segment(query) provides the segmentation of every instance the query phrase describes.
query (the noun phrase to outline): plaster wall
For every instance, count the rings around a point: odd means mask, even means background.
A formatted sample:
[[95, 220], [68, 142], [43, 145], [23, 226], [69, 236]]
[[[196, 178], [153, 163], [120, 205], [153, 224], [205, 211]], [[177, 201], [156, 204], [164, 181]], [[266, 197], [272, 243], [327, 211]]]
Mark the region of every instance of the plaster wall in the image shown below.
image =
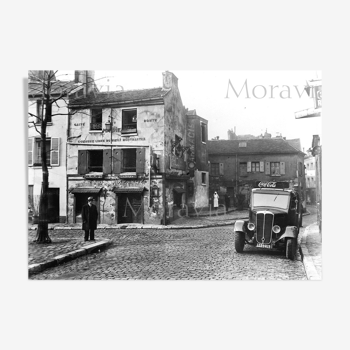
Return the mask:
[[[66, 147], [67, 137], [68, 115], [68, 110], [64, 101], [58, 100], [57, 102], [58, 106], [53, 105], [52, 114], [59, 113], [66, 115], [52, 116], [52, 122], [47, 124], [47, 137], [60, 137], [59, 148], [59, 166], [48, 166], [49, 174], [49, 188], [59, 188], [59, 215], [62, 217], [66, 216]], [[42, 170], [41, 166], [28, 166], [28, 185], [33, 185], [33, 196], [40, 196], [42, 179]], [[36, 105], [36, 99], [28, 99], [28, 111], [33, 114], [37, 114]], [[40, 136], [33, 126], [28, 129], [28, 137], [35, 137], [40, 138]], [[29, 118], [29, 121], [35, 121], [35, 118]], [[37, 124], [37, 129], [40, 130], [40, 124]]]
[[[117, 224], [118, 220], [117, 215], [118, 196], [113, 192], [113, 188], [143, 187], [147, 189], [143, 194], [143, 202], [142, 206], [144, 223], [160, 224], [163, 217], [163, 181], [161, 176], [151, 173], [150, 168], [150, 159], [151, 153], [156, 153], [161, 165], [164, 151], [164, 105], [153, 105], [149, 106], [137, 106], [137, 133], [126, 135], [121, 133], [122, 123], [122, 110], [134, 108], [103, 108], [102, 113], [102, 129], [112, 116], [112, 145], [111, 141], [111, 132], [106, 130], [98, 131], [90, 131], [90, 110], [86, 109], [71, 116], [69, 124], [70, 128], [70, 143], [68, 147], [67, 164], [67, 172], [69, 176], [69, 191], [77, 187], [99, 187], [105, 189], [99, 196], [100, 210], [100, 222], [104, 224]], [[111, 144], [113, 148], [145, 147], [145, 177], [135, 179], [123, 179], [116, 175], [104, 175], [104, 180], [87, 180], [82, 176], [78, 176], [78, 150], [89, 150], [110, 149]], [[74, 194], [70, 193], [68, 207], [69, 219], [73, 223], [74, 207]], [[150, 186], [158, 186], [160, 195], [156, 198], [150, 198]]]

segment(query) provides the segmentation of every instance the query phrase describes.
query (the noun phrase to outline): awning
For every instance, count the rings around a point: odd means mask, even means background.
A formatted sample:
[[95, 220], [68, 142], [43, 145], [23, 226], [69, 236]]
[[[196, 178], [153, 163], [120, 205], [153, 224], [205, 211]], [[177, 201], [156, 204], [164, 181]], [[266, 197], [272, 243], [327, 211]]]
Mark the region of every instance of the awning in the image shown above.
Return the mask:
[[77, 187], [72, 190], [71, 193], [75, 194], [78, 193], [89, 193], [96, 194], [100, 192], [102, 188], [100, 187], [97, 188], [93, 187]]
[[173, 190], [178, 193], [185, 193], [186, 191], [186, 190], [180, 187], [174, 187]]
[[122, 188], [122, 187], [115, 188], [112, 190], [116, 193], [142, 193], [145, 189], [146, 191], [145, 187], [141, 186], [143, 187], [126, 187]]

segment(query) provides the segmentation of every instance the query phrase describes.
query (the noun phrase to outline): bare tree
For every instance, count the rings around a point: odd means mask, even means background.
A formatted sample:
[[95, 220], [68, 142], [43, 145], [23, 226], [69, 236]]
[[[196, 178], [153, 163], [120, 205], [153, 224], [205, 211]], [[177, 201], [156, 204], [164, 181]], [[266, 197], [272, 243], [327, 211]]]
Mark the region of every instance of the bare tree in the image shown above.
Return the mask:
[[[73, 111], [69, 111], [69, 100], [70, 96], [80, 89], [84, 89], [85, 96], [88, 91], [87, 86], [94, 87], [90, 90], [94, 93], [97, 89], [93, 79], [88, 79], [87, 75], [84, 83], [77, 83], [77, 81], [61, 81], [56, 79], [57, 71], [29, 71], [29, 99], [35, 99], [35, 103], [39, 102], [36, 115], [28, 111], [28, 127], [31, 128], [33, 127], [40, 136], [41, 152], [42, 181], [39, 208], [39, 220], [37, 234], [35, 242], [40, 243], [52, 243], [48, 233], [48, 201], [49, 173], [47, 163], [47, 153], [46, 134], [47, 124], [51, 121], [53, 116], [64, 116], [71, 115], [78, 112], [78, 110]], [[62, 101], [67, 108], [66, 110], [59, 106], [59, 101]], [[58, 106], [58, 112], [53, 113], [53, 106]]]

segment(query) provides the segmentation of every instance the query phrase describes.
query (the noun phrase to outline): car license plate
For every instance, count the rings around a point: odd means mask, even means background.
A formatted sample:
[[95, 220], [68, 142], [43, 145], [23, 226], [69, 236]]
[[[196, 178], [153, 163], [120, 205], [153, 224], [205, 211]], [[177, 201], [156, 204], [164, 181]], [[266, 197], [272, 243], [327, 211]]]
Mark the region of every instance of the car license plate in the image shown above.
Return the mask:
[[272, 245], [268, 244], [257, 243], [257, 247], [264, 248], [271, 248], [271, 246]]

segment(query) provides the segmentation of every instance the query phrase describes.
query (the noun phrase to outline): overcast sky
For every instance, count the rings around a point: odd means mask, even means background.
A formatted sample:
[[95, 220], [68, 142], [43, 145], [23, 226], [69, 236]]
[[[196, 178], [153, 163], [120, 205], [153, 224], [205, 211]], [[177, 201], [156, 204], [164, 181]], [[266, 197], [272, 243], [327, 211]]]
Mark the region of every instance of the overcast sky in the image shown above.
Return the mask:
[[[209, 140], [217, 136], [221, 139], [227, 139], [227, 130], [236, 127], [236, 134], [252, 134], [256, 136], [267, 131], [274, 137], [279, 132], [288, 139], [300, 138], [302, 146], [306, 150], [311, 147], [312, 136], [316, 134], [321, 135], [321, 117], [301, 119], [295, 119], [295, 112], [313, 107], [314, 101], [303, 91], [306, 81], [322, 79], [321, 71], [204, 71], [174, 70], [168, 69], [174, 73], [179, 79], [178, 83], [183, 103], [188, 109], [196, 109], [198, 115], [208, 120], [209, 124]], [[124, 90], [148, 88], [162, 86], [162, 73], [166, 69], [157, 71], [95, 71], [95, 79], [105, 78], [97, 81], [102, 91], [106, 91], [109, 84], [111, 90], [116, 90], [118, 85], [123, 86]], [[71, 73], [68, 77], [73, 78], [73, 71], [60, 71], [60, 73]], [[236, 92], [229, 85], [229, 79]], [[245, 85], [245, 81], [248, 91], [248, 96]]]

